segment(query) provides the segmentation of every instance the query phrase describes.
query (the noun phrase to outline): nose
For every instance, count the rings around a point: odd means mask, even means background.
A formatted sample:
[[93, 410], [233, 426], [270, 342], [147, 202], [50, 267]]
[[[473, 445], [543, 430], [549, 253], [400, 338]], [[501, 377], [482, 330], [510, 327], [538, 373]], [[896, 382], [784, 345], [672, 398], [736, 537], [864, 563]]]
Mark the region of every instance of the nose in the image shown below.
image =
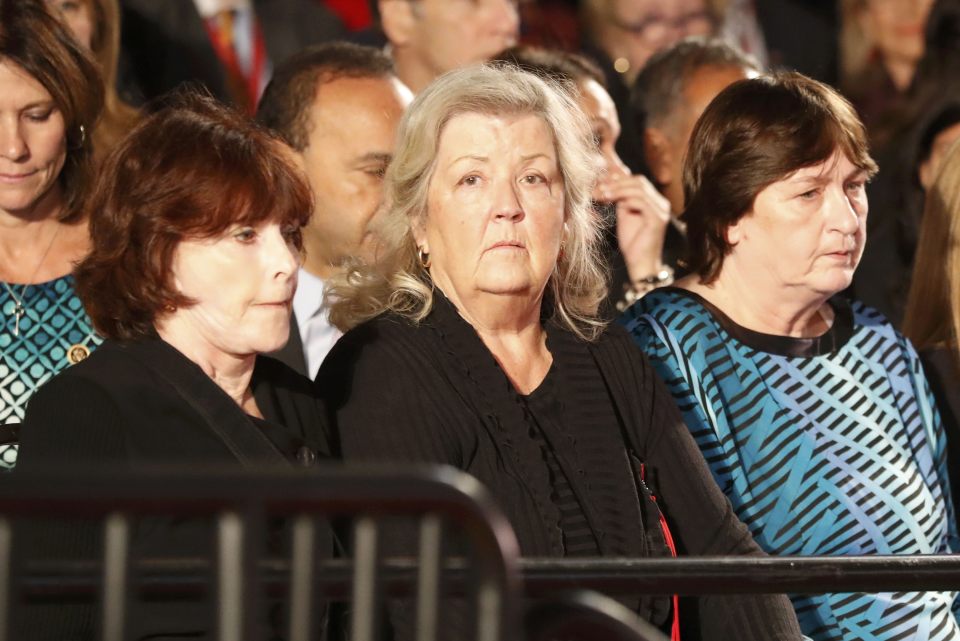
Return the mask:
[[29, 156], [29, 150], [24, 137], [22, 133], [18, 122], [13, 119], [4, 119], [0, 124], [0, 153], [4, 159], [15, 161], [21, 161]]
[[286, 279], [294, 275], [300, 266], [300, 258], [299, 253], [289, 240], [285, 237], [279, 225], [275, 224], [270, 226], [270, 232], [267, 236], [266, 251], [269, 266], [275, 277]]
[[858, 202], [844, 191], [842, 186], [835, 190], [829, 190], [835, 194], [829, 201], [829, 222], [832, 228], [846, 235], [855, 235], [859, 229], [861, 222], [859, 210], [864, 209], [865, 203]]
[[630, 171], [620, 157], [613, 145], [610, 145], [610, 147], [601, 151], [603, 162], [602, 170], [609, 175], [624, 176], [629, 175]]
[[522, 220], [525, 214], [521, 199], [516, 187], [512, 182], [507, 181], [503, 181], [500, 187], [495, 190], [492, 213], [496, 221], [517, 222]]

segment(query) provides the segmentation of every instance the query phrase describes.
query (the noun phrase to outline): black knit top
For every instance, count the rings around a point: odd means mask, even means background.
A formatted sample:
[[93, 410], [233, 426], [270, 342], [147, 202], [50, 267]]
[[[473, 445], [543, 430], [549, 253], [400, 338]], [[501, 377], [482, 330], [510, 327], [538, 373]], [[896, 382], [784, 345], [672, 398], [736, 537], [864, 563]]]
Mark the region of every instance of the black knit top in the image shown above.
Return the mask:
[[[657, 509], [646, 492], [639, 492], [636, 469], [645, 462], [647, 480], [668, 521], [680, 554], [699, 555], [762, 554], [720, 491], [665, 388], [622, 327], [612, 326], [590, 344], [550, 322], [545, 323], [563, 421], [544, 420], [535, 407], [532, 413], [478, 335], [449, 301], [436, 291], [433, 310], [418, 327], [395, 315], [383, 315], [346, 333], [323, 362], [316, 383], [334, 430], [334, 447], [346, 460], [426, 462], [452, 465], [475, 476], [492, 492], [514, 527], [524, 556], [564, 557], [564, 529], [572, 523], [561, 516], [560, 488], [551, 482], [551, 470], [531, 429], [540, 429], [577, 500], [601, 555], [637, 557], [669, 556], [659, 524]], [[782, 596], [717, 595], [700, 598], [687, 612], [699, 615], [684, 631], [684, 640], [711, 639], [761, 640], [801, 638], [790, 603]], [[644, 597], [631, 602], [640, 615], [659, 626], [667, 624], [671, 606], [667, 597]]]

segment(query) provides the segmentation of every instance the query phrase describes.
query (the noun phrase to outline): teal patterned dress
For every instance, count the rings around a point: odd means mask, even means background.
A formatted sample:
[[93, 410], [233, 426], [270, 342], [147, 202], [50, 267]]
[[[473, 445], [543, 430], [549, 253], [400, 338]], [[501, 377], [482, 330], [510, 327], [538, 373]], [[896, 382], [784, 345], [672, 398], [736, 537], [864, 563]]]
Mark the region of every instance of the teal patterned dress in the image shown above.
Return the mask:
[[[22, 422], [28, 399], [42, 384], [67, 367], [80, 360], [103, 341], [95, 332], [74, 289], [72, 276], [68, 275], [50, 281], [24, 286], [20, 284], [9, 284], [18, 298], [22, 298], [25, 311], [17, 326], [15, 313], [16, 302], [6, 287], [0, 287], [0, 424], [13, 424]], [[17, 445], [0, 445], [0, 470], [9, 470], [16, 464]]]
[[[831, 300], [836, 316], [831, 330], [817, 338], [795, 338], [757, 333], [739, 325], [698, 295], [674, 287], [653, 291], [627, 311], [621, 319], [669, 387], [716, 480], [763, 549], [774, 555], [948, 554], [960, 550], [947, 477], [945, 435], [919, 361], [910, 343], [881, 315], [870, 308], [838, 298]], [[802, 631], [816, 641], [960, 641], [956, 591], [913, 593], [792, 595]]]

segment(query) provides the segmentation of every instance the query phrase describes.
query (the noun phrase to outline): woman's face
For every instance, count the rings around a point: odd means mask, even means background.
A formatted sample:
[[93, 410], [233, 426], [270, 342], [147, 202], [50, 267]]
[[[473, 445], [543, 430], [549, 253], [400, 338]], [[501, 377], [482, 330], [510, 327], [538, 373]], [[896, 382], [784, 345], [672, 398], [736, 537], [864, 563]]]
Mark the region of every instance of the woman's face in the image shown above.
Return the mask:
[[168, 317], [178, 316], [199, 340], [220, 353], [242, 356], [273, 351], [283, 346], [288, 338], [292, 299], [296, 287], [299, 255], [295, 241], [300, 232], [298, 228], [284, 228], [276, 221], [253, 226], [236, 226], [220, 236], [208, 239], [183, 240], [175, 251], [172, 269], [175, 287], [183, 294], [197, 301], [195, 305], [179, 308]]
[[793, 298], [829, 296], [848, 287], [863, 252], [868, 206], [865, 191], [866, 173], [838, 151], [827, 161], [798, 171], [768, 186], [757, 195], [752, 210], [727, 230], [732, 249], [723, 264], [723, 270], [733, 269], [744, 279], [772, 279], [772, 285]]
[[452, 118], [441, 133], [435, 168], [429, 184], [426, 217], [414, 230], [418, 245], [430, 254], [432, 277], [443, 292], [460, 300], [483, 294], [514, 296], [529, 300], [540, 297], [556, 264], [564, 228], [564, 190], [552, 133], [544, 121], [537, 115], [496, 116], [468, 113]]
[[19, 66], [0, 57], [0, 210], [11, 214], [28, 215], [40, 199], [55, 188], [66, 157], [66, 137], [64, 118], [49, 92], [38, 81]]
[[[615, 104], [606, 89], [594, 80], [589, 79], [580, 83], [580, 92], [579, 105], [589, 120], [598, 151], [597, 162], [600, 175], [628, 175], [630, 172], [616, 151], [616, 144], [621, 132], [621, 126]], [[597, 182], [593, 196], [594, 201], [603, 201]]]
[[920, 59], [924, 51], [924, 32], [926, 21], [934, 0], [866, 0], [866, 11], [864, 16], [868, 31], [873, 37], [877, 46], [885, 58], [915, 62]]
[[94, 23], [89, 0], [46, 0], [47, 5], [53, 14], [59, 14], [70, 30], [77, 42], [87, 50], [91, 50], [94, 31]]

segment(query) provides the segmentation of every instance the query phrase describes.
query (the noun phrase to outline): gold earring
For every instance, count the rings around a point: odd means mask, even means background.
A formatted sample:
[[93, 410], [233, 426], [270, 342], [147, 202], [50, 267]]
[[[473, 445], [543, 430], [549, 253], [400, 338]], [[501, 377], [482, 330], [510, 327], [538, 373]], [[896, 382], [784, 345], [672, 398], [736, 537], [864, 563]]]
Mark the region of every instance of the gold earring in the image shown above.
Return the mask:
[[418, 258], [421, 265], [425, 269], [429, 269], [431, 262], [429, 253], [421, 246], [418, 246], [417, 253]]

